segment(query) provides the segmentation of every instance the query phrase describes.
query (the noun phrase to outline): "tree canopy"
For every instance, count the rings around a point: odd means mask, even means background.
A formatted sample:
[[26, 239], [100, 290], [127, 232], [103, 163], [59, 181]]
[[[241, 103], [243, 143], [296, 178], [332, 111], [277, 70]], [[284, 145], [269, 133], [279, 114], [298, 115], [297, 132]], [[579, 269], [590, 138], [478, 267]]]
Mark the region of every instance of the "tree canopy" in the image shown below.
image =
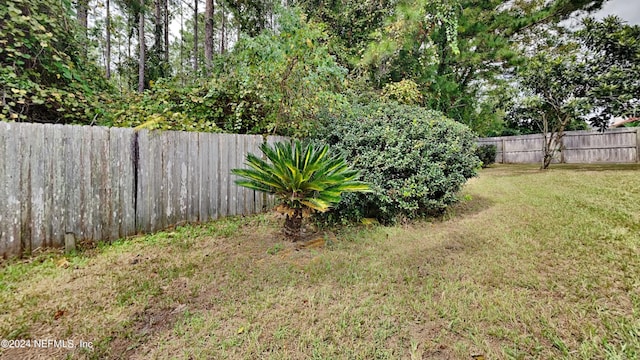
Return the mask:
[[[481, 136], [538, 130], [531, 121], [524, 121], [526, 105], [512, 101], [537, 92], [528, 81], [549, 71], [572, 95], [568, 102], [582, 104], [567, 126], [581, 127], [584, 119], [601, 128], [614, 117], [637, 116], [638, 94], [638, 26], [625, 25], [620, 19], [584, 20], [582, 30], [572, 33], [560, 28], [560, 22], [578, 13], [589, 13], [601, 8], [606, 0], [582, 1], [424, 0], [341, 1], [293, 0], [278, 2], [271, 0], [224, 0], [142, 1], [132, 0], [100, 1], [9, 0], [0, 5], [0, 74], [3, 120], [136, 126], [143, 125], [168, 129], [252, 133], [275, 133], [303, 136], [314, 129], [322, 112], [348, 111], [349, 104], [373, 102], [401, 102], [440, 111], [450, 118], [469, 126]], [[586, 72], [597, 76], [579, 77]]]

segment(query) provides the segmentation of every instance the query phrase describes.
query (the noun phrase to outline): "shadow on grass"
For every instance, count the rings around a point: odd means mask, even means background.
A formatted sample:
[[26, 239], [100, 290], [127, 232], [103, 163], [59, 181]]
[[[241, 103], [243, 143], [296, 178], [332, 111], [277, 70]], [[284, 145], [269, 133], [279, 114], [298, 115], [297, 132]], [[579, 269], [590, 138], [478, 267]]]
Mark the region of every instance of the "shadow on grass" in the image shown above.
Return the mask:
[[481, 196], [474, 195], [473, 197], [465, 199], [465, 194], [463, 198], [458, 202], [448, 207], [443, 214], [437, 217], [438, 220], [445, 221], [452, 219], [474, 215], [486, 210], [493, 206], [494, 202], [490, 198]]
[[581, 171], [598, 171], [596, 172], [605, 171], [635, 171], [640, 170], [640, 163], [626, 163], [624, 164], [559, 164], [551, 165], [550, 169]]
[[494, 164], [489, 167], [482, 169], [477, 176], [482, 177], [486, 174], [488, 176], [515, 177], [526, 175], [534, 175], [539, 174], [543, 172], [540, 168], [540, 164]]
[[640, 163], [627, 163], [609, 164], [605, 163], [595, 164], [551, 164], [547, 170], [540, 170], [540, 164], [536, 163], [530, 163], [528, 164], [495, 164], [487, 168], [481, 170], [479, 174], [481, 176], [485, 173], [494, 175], [505, 176], [517, 176], [531, 174], [538, 174], [546, 171], [561, 170], [584, 171], [633, 171], [640, 170]]

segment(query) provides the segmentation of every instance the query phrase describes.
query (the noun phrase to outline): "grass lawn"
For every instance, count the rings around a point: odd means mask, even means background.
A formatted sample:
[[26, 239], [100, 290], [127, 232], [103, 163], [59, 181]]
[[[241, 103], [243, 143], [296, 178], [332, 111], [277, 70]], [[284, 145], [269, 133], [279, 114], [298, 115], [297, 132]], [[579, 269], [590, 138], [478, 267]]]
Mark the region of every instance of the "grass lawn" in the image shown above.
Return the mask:
[[[72, 339], [76, 348], [0, 349], [0, 359], [59, 358], [125, 359], [510, 359], [640, 359], [640, 166], [554, 166], [546, 172], [537, 171], [537, 166], [511, 165], [485, 169], [464, 188], [463, 200], [441, 219], [393, 227], [357, 227], [326, 234], [303, 248], [285, 242], [277, 235], [282, 221], [270, 215], [227, 219], [200, 226], [187, 226], [152, 235], [133, 238], [66, 257], [52, 251], [27, 262], [11, 262], [0, 267], [0, 339]], [[93, 350], [78, 348], [79, 341], [92, 342]]]

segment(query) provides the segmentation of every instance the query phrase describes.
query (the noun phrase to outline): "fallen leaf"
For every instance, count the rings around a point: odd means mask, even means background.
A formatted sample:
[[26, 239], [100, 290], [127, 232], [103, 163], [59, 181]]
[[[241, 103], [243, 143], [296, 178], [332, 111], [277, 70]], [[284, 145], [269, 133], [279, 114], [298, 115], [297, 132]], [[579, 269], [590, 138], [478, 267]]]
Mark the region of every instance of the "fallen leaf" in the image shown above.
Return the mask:
[[54, 320], [57, 320], [63, 316], [64, 316], [65, 312], [65, 310], [60, 309], [56, 311], [54, 315]]
[[63, 258], [57, 261], [57, 267], [68, 268], [70, 265], [69, 261], [65, 258]]

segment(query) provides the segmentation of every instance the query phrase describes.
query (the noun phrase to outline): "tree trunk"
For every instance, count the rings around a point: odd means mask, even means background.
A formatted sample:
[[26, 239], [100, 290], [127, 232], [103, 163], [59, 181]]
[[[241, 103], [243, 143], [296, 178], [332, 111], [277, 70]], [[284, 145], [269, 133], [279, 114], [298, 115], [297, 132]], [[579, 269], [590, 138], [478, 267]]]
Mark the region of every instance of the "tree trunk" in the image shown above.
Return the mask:
[[111, 31], [110, 26], [111, 28], [110, 9], [110, 0], [106, 0], [106, 78], [110, 80], [111, 74], [110, 66], [111, 58]]
[[225, 39], [226, 33], [225, 29], [226, 19], [226, 15], [224, 11], [224, 4], [221, 4], [221, 23], [220, 50], [220, 54], [224, 54], [226, 45]]
[[206, 69], [207, 75], [212, 76], [213, 53], [214, 38], [213, 40], [214, 33], [214, 0], [206, 0], [205, 5], [205, 40], [204, 49]]
[[158, 59], [163, 58], [162, 54], [163, 50], [163, 25], [164, 21], [162, 18], [162, 0], [154, 0], [154, 41], [155, 53], [158, 54]]
[[88, 6], [89, 0], [78, 0], [77, 5], [77, 19], [82, 31], [82, 43], [83, 41], [82, 48], [83, 54], [86, 58], [87, 54], [88, 22]]
[[180, 45], [179, 53], [180, 61], [180, 75], [181, 83], [184, 87], [185, 84], [184, 79], [185, 70], [184, 72], [184, 37], [183, 39], [184, 30], [183, 23], [184, 25], [183, 16], [183, 6], [181, 1], [180, 4]]
[[83, 31], [85, 31], [85, 36], [88, 26], [88, 4], [89, 0], [78, 0], [77, 7], [77, 17], [79, 25], [82, 27]]
[[164, 0], [164, 47], [165, 51], [164, 56], [165, 66], [168, 66], [169, 62], [169, 17], [168, 4], [168, 0]]
[[547, 169], [551, 162], [552, 155], [550, 149], [553, 135], [548, 133], [549, 129], [548, 128], [548, 121], [547, 117], [543, 114], [543, 159], [542, 163], [541, 170]]
[[144, 72], [145, 74], [145, 48], [144, 25], [145, 24], [144, 17], [144, 12], [140, 10], [139, 17], [139, 62], [138, 85], [138, 92], [142, 93], [144, 91], [145, 81]]
[[198, 74], [197, 73], [198, 67], [198, 0], [195, 0], [194, 3], [194, 50], [193, 48], [194, 54], [194, 64], [193, 62], [194, 75]]
[[287, 238], [294, 242], [299, 240], [301, 235], [302, 225], [302, 209], [298, 208], [294, 210], [293, 215], [286, 214], [285, 222], [284, 227], [284, 233]]

